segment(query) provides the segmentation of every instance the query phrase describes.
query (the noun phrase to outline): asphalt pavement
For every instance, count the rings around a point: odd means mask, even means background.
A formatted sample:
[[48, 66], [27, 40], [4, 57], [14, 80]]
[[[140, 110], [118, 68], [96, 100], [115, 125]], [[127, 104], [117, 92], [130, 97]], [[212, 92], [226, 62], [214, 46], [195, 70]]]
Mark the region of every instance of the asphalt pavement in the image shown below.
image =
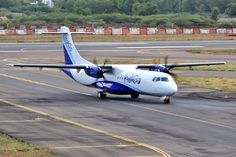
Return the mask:
[[[0, 132], [7, 134], [30, 143], [36, 144], [50, 149], [59, 156], [89, 156], [107, 157], [114, 156], [140, 156], [191, 157], [195, 156], [202, 157], [212, 156], [231, 157], [236, 156], [236, 97], [235, 93], [222, 92], [205, 89], [193, 88], [186, 86], [179, 86], [179, 92], [171, 100], [171, 104], [165, 105], [160, 102], [159, 98], [146, 96], [141, 96], [140, 99], [133, 100], [128, 96], [124, 96], [108, 95], [108, 98], [104, 100], [98, 100], [96, 96], [96, 89], [86, 87], [79, 85], [61, 72], [53, 70], [49, 70], [17, 69], [5, 66], [5, 64], [12, 63], [51, 63], [64, 61], [60, 44], [55, 45], [50, 43], [33, 44], [0, 44]], [[156, 46], [156, 42], [145, 42], [143, 43], [81, 43], [77, 45], [81, 52], [86, 57], [98, 56], [102, 58], [109, 56], [128, 59], [136, 57], [144, 58], [148, 58], [147, 51], [136, 52], [140, 50], [125, 48], [124, 50], [116, 47], [152, 45]], [[228, 59], [228, 61], [234, 63], [234, 56], [203, 56], [199, 55], [197, 59], [192, 55], [187, 56], [183, 49], [164, 49], [163, 51], [168, 52], [170, 56], [177, 60], [214, 61]], [[210, 42], [212, 46], [219, 47], [225, 44], [229, 47], [234, 47], [233, 41], [227, 42]], [[165, 56], [163, 52], [155, 53], [151, 51], [152, 56]], [[205, 46], [203, 42], [192, 42], [196, 45]], [[167, 42], [158, 42], [158, 45], [166, 46]], [[175, 45], [184, 45], [186, 43], [176, 42]], [[183, 55], [182, 58], [178, 54]]]

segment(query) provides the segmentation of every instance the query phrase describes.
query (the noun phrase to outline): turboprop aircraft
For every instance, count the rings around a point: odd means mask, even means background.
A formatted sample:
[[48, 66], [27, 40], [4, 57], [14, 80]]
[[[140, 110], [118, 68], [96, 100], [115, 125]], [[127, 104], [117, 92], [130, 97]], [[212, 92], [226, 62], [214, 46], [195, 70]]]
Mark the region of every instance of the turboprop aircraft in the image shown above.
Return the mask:
[[131, 98], [137, 98], [141, 95], [149, 95], [154, 96], [161, 97], [161, 101], [166, 104], [170, 102], [170, 97], [174, 95], [177, 91], [177, 86], [173, 78], [172, 78], [170, 70], [177, 67], [183, 67], [204, 66], [225, 64], [225, 62], [215, 62], [180, 64], [147, 64], [139, 65], [135, 64], [127, 65], [119, 65], [115, 64], [111, 65], [97, 65], [81, 57], [74, 44], [72, 38], [71, 34], [74, 34], [66, 27], [61, 27], [61, 32], [56, 32], [53, 34], [61, 34], [64, 51], [65, 64], [7, 64], [10, 66], [17, 67], [46, 68], [56, 68], [61, 70], [75, 81], [83, 85], [98, 88], [97, 96], [99, 99], [103, 99], [106, 97], [106, 93], [121, 95], [131, 95]]

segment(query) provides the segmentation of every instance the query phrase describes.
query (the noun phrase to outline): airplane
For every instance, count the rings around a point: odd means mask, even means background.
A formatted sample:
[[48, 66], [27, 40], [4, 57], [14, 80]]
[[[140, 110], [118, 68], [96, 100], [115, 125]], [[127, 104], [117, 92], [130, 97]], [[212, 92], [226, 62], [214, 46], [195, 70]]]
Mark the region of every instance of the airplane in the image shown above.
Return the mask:
[[75, 81], [85, 86], [94, 87], [98, 89], [97, 96], [100, 100], [106, 98], [106, 93], [120, 95], [131, 95], [131, 98], [139, 98], [139, 95], [147, 95], [160, 97], [161, 102], [165, 104], [169, 104], [171, 96], [172, 96], [176, 93], [178, 89], [170, 71], [171, 70], [177, 67], [182, 67], [205, 66], [227, 64], [224, 62], [216, 62], [194, 63], [172, 64], [135, 64], [121, 65], [117, 64], [105, 65], [97, 65], [85, 59], [80, 55], [73, 42], [72, 37], [72, 33], [80, 33], [78, 32], [70, 32], [69, 28], [62, 26], [60, 32], [49, 33], [52, 34], [58, 34], [62, 35], [62, 40], [64, 52], [65, 64], [8, 64], [8, 66], [18, 67], [45, 68], [55, 68], [61, 70]]

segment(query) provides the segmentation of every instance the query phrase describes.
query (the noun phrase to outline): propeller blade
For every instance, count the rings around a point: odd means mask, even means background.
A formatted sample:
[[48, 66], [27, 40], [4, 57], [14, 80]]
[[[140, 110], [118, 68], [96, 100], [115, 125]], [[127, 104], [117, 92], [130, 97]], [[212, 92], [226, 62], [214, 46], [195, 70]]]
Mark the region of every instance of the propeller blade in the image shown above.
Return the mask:
[[103, 66], [104, 65], [105, 65], [110, 62], [110, 59], [109, 58], [105, 58]]
[[92, 61], [94, 63], [92, 64], [98, 65], [98, 61], [96, 57], [94, 57]]
[[178, 78], [178, 75], [174, 73], [170, 72], [170, 75], [176, 78], [177, 76]]
[[161, 64], [160, 61], [160, 59], [153, 59], [153, 64]]
[[168, 63], [168, 56], [165, 56], [164, 61], [164, 62], [165, 68]]

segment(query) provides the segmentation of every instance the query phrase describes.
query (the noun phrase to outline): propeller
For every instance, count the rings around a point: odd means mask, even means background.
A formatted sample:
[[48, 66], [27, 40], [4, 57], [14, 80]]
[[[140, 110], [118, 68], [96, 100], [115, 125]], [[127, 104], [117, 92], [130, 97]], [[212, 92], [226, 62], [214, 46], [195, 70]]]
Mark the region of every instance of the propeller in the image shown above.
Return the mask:
[[103, 63], [103, 67], [104, 66], [111, 61], [110, 60], [109, 58], [105, 58]]
[[[103, 65], [99, 67], [98, 65], [98, 61], [96, 57], [94, 58], [93, 58], [92, 62], [97, 66], [97, 70], [96, 68], [94, 68], [95, 72], [94, 75], [96, 75], [97, 79], [102, 78], [105, 80], [104, 74], [107, 73], [108, 73], [111, 71], [109, 70], [104, 69], [104, 66], [111, 61], [110, 60], [109, 58], [105, 58], [103, 62]], [[88, 70], [87, 69], [87, 74], [91, 76], [91, 73], [90, 75]]]
[[157, 68], [160, 69], [158, 71], [166, 73], [172, 76], [173, 77], [177, 77], [177, 75], [176, 74], [171, 72], [170, 69], [169, 67], [168, 69], [168, 61], [169, 57], [167, 56], [165, 56], [164, 59], [164, 64], [161, 65], [160, 63], [160, 59], [154, 59], [153, 62], [155, 64], [157, 64]]
[[164, 66], [165, 68], [163, 72], [164, 72], [174, 77], [176, 77], [178, 76], [174, 73], [170, 71], [171, 70], [167, 68], [168, 62], [169, 57], [167, 56], [165, 56], [164, 59]]
[[94, 57], [92, 61], [93, 64], [98, 65], [98, 61], [96, 57]]

